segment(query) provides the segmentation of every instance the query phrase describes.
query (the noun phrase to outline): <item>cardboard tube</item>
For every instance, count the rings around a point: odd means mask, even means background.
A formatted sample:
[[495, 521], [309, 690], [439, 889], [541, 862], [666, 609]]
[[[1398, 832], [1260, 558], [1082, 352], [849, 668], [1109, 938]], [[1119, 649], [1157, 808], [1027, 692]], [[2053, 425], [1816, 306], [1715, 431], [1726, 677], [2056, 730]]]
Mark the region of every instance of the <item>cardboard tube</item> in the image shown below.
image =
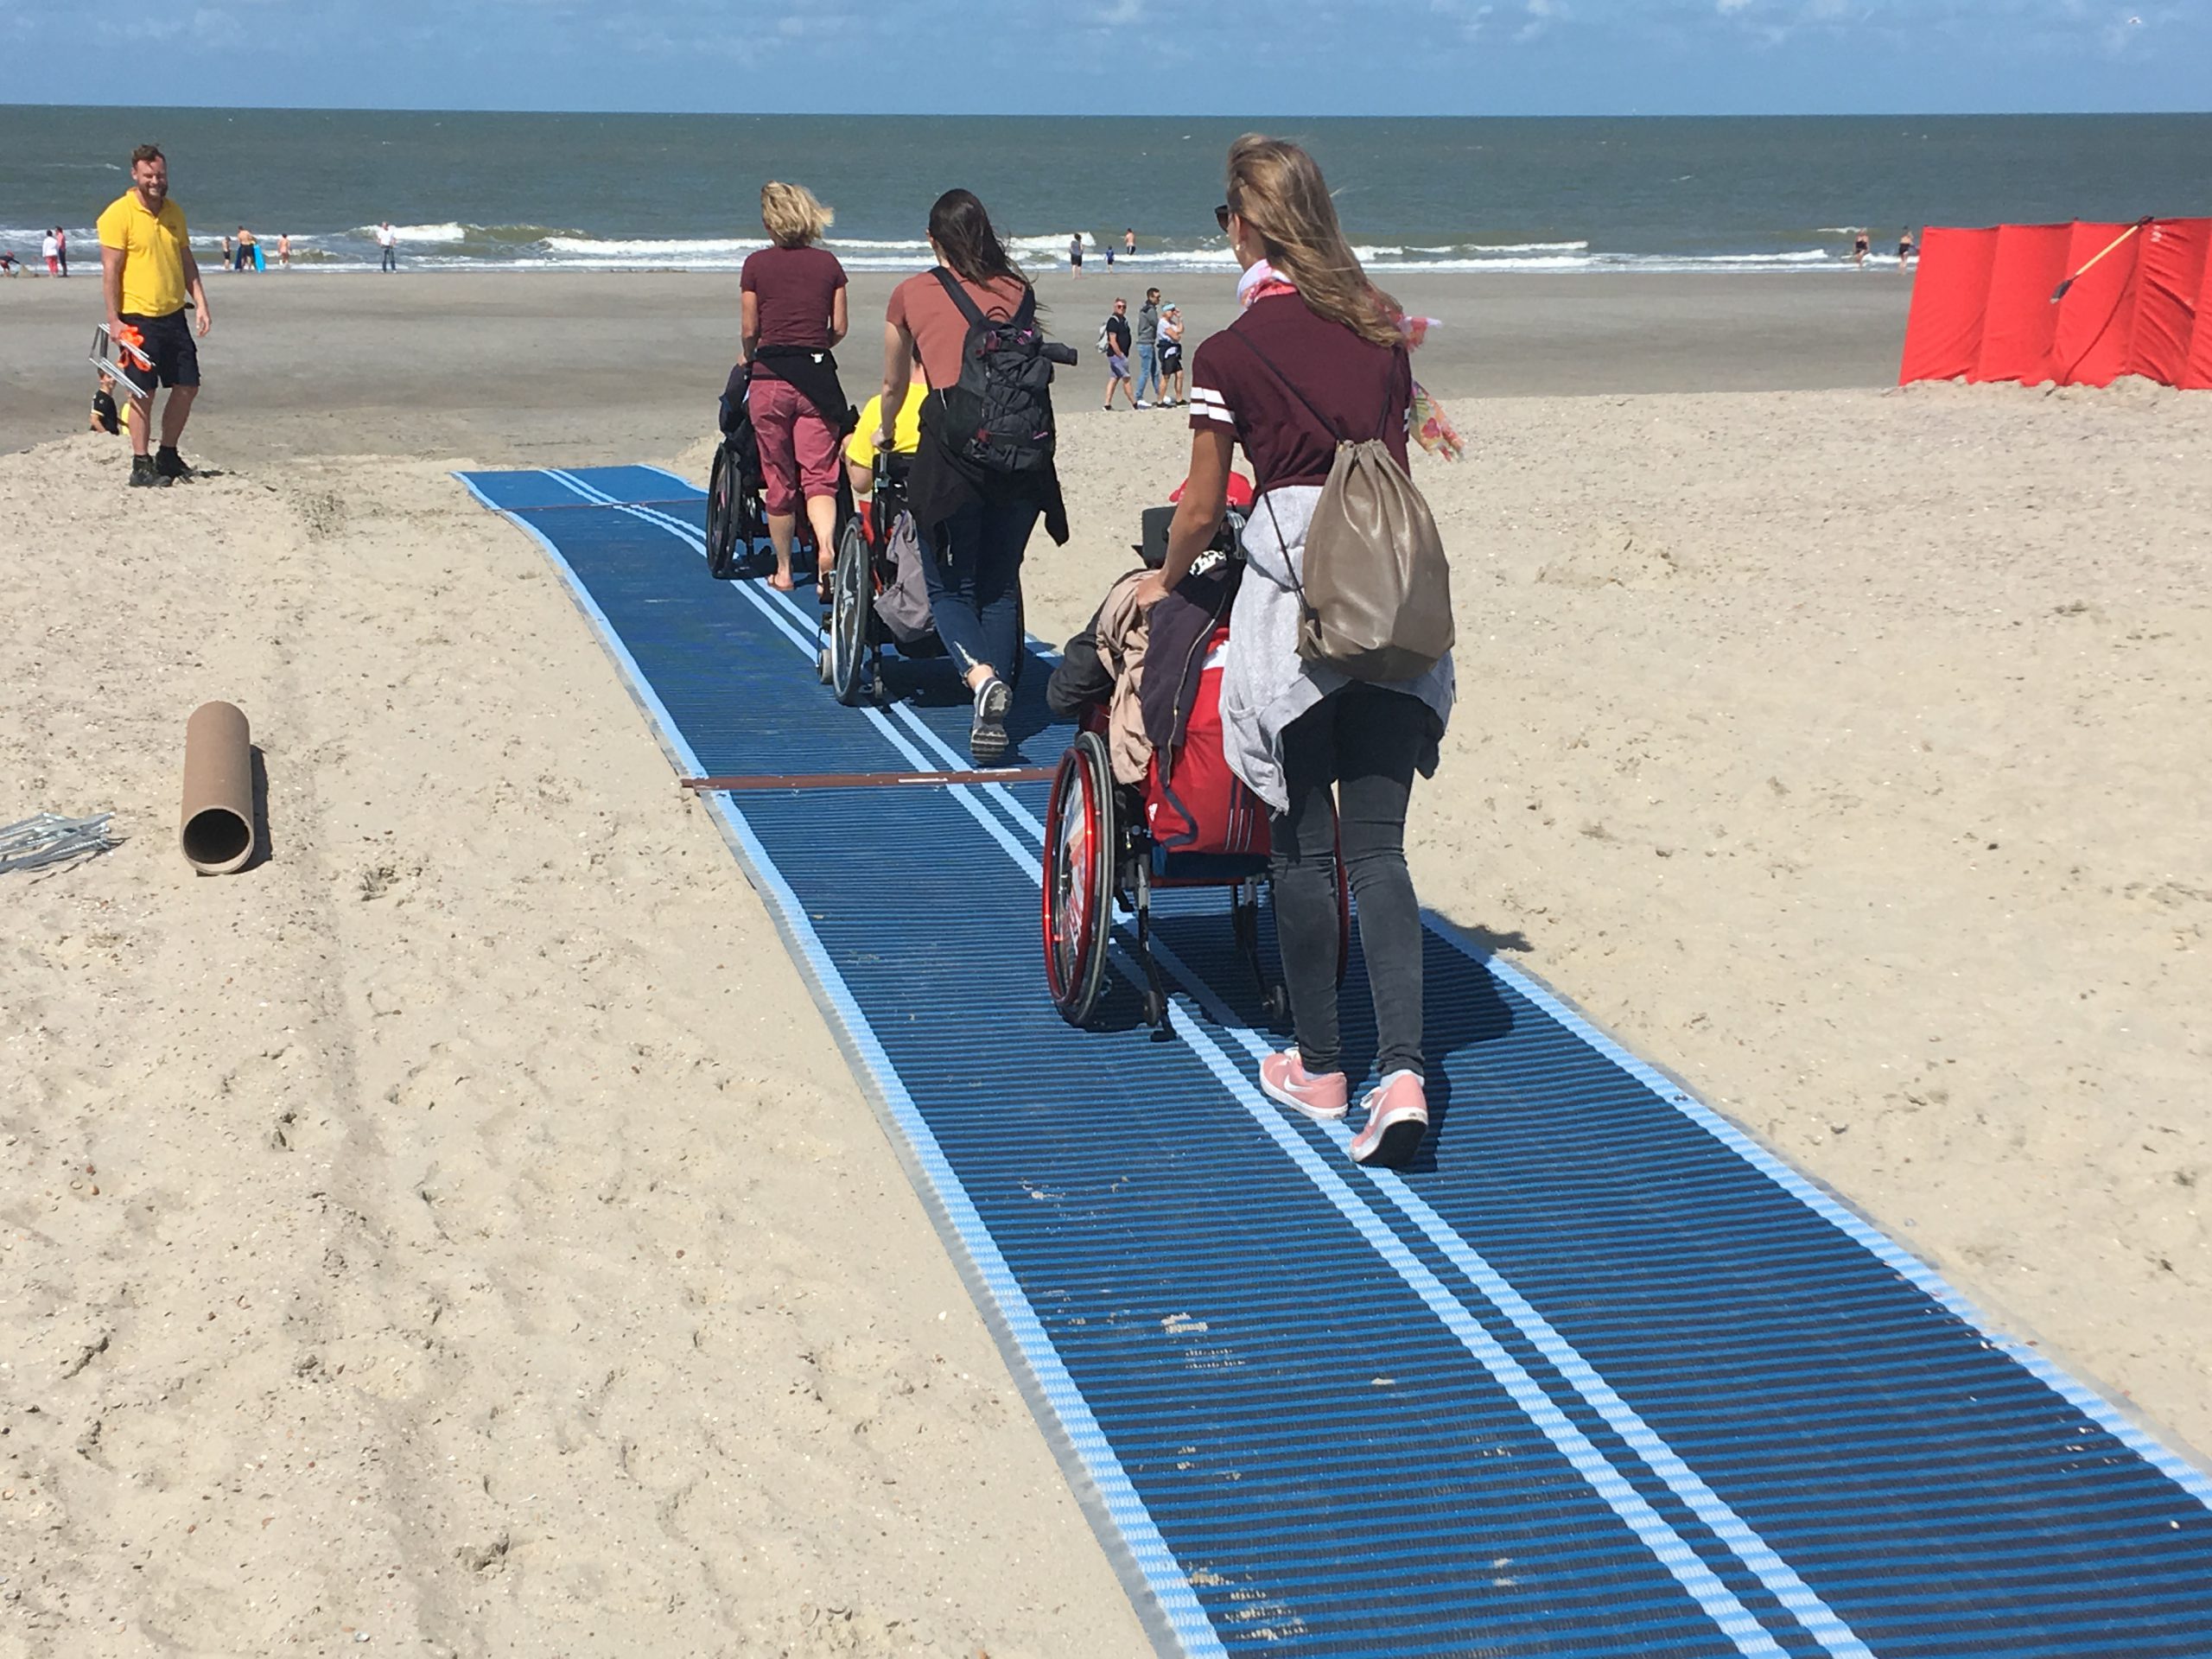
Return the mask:
[[255, 845], [251, 756], [247, 719], [237, 707], [223, 701], [202, 704], [189, 718], [186, 734], [180, 842], [184, 858], [201, 874], [235, 873], [251, 859]]

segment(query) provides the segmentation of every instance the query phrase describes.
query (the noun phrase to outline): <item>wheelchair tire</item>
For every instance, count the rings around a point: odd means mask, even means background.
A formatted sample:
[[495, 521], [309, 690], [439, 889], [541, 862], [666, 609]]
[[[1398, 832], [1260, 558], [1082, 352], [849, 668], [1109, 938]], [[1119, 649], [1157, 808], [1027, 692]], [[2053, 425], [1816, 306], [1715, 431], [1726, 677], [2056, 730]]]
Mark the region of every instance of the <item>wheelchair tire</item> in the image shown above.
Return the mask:
[[1014, 660], [1005, 679], [1010, 689], [1019, 690], [1024, 671], [1029, 655], [1028, 637], [1026, 626], [1026, 601], [1017, 578], [1016, 645]]
[[874, 590], [870, 550], [856, 517], [849, 522], [839, 543], [832, 573], [832, 601], [828, 643], [828, 680], [840, 704], [856, 707], [872, 699], [874, 677], [869, 660]]
[[1055, 1006], [1070, 1024], [1083, 1027], [1094, 1011], [1103, 987], [1112, 932], [1116, 871], [1120, 843], [1110, 762], [1104, 743], [1096, 734], [1085, 733], [1064, 753], [1055, 777], [1046, 813], [1042, 906], [1042, 932], [1046, 979]]
[[718, 448], [713, 460], [707, 494], [706, 550], [710, 576], [717, 580], [731, 580], [736, 573], [735, 547], [737, 540], [738, 495], [735, 464], [727, 444]]

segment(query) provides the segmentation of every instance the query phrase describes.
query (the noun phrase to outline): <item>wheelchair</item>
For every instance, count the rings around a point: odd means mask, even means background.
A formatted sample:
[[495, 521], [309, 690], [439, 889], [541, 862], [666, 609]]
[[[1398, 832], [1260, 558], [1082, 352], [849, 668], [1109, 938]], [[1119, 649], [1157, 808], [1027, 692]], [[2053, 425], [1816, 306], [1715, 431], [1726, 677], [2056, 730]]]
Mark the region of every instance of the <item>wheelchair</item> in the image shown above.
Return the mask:
[[[707, 489], [706, 554], [709, 575], [724, 582], [761, 575], [772, 568], [772, 556], [764, 545], [768, 537], [764, 480], [757, 437], [753, 429], [746, 397], [751, 375], [748, 364], [734, 366], [720, 400], [718, 416], [721, 439], [711, 462]], [[813, 569], [817, 558], [807, 516], [801, 512], [794, 531], [794, 567]], [[837, 513], [841, 525], [853, 514], [853, 497], [841, 470]]]
[[[840, 703], [851, 708], [883, 702], [887, 695], [882, 657], [887, 648], [909, 661], [944, 658], [945, 647], [927, 623], [925, 598], [918, 613], [886, 601], [899, 579], [898, 556], [901, 543], [914, 535], [906, 491], [912, 457], [889, 453], [880, 457], [874, 494], [866, 506], [843, 512], [831, 577], [831, 602], [823, 619], [824, 639], [818, 656], [818, 673]], [[1018, 689], [1027, 652], [1025, 642], [1004, 673], [1007, 684]], [[1017, 586], [1017, 639], [1026, 642], [1026, 614]]]
[[[1151, 950], [1153, 895], [1166, 890], [1227, 888], [1232, 938], [1253, 976], [1266, 1019], [1274, 1027], [1285, 1025], [1289, 1011], [1287, 988], [1268, 971], [1261, 950], [1261, 906], [1270, 884], [1270, 816], [1265, 805], [1230, 770], [1221, 747], [1218, 702], [1222, 658], [1230, 630], [1222, 620], [1205, 643], [1198, 702], [1179, 745], [1166, 756], [1154, 753], [1142, 784], [1124, 786], [1115, 780], [1103, 708], [1085, 713], [1078, 735], [1058, 763], [1045, 819], [1042, 942], [1047, 988], [1061, 1016], [1078, 1028], [1089, 1024], [1103, 994], [1117, 908], [1133, 920], [1132, 953], [1144, 981], [1138, 988], [1146, 1024], [1158, 1028], [1166, 1020], [1169, 999]], [[1336, 880], [1339, 945], [1336, 972], [1340, 984], [1348, 962], [1351, 920], [1346, 879], [1339, 860]], [[1226, 560], [1241, 561], [1241, 513], [1232, 507], [1216, 546]], [[1147, 541], [1164, 551], [1165, 521], [1147, 512]], [[1154, 545], [1142, 545], [1150, 564]]]
[[706, 552], [709, 575], [723, 582], [752, 573], [756, 549], [766, 534], [763, 480], [757, 441], [745, 402], [750, 372], [747, 365], [734, 367], [720, 402], [718, 426], [721, 436], [712, 461], [707, 492]]
[[744, 454], [726, 434], [713, 459], [708, 488], [707, 555], [709, 575], [716, 580], [731, 580], [745, 574], [760, 542], [767, 535], [756, 449], [748, 472]]

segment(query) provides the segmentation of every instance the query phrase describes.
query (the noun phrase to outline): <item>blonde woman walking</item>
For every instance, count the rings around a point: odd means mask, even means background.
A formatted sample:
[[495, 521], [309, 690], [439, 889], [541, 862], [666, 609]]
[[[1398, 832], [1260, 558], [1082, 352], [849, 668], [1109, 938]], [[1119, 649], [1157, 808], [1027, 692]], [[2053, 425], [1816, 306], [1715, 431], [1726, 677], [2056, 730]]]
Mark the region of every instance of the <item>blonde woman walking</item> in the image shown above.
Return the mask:
[[803, 186], [772, 181], [760, 189], [761, 223], [772, 245], [750, 255], [742, 266], [741, 364], [751, 365], [747, 405], [760, 448], [769, 532], [777, 566], [770, 584], [785, 592], [794, 588], [793, 542], [802, 501], [824, 575], [836, 545], [839, 444], [844, 434], [848, 409], [832, 351], [848, 331], [847, 276], [838, 259], [817, 244], [834, 215]]
[[1350, 877], [1378, 1032], [1377, 1074], [1351, 1152], [1358, 1162], [1399, 1166], [1414, 1157], [1426, 1135], [1422, 924], [1404, 852], [1405, 822], [1414, 775], [1432, 773], [1455, 690], [1450, 655], [1418, 679], [1386, 684], [1359, 682], [1299, 655], [1305, 534], [1340, 442], [1382, 438], [1397, 466], [1406, 467], [1413, 384], [1400, 308], [1370, 282], [1344, 237], [1320, 169], [1303, 149], [1287, 143], [1248, 135], [1229, 152], [1227, 200], [1216, 214], [1241, 267], [1239, 317], [1191, 354], [1192, 461], [1162, 569], [1145, 580], [1138, 601], [1148, 607], [1177, 584], [1213, 537], [1224, 507], [1233, 450], [1243, 447], [1261, 492], [1244, 531], [1248, 565], [1233, 607], [1221, 699], [1224, 747], [1230, 767], [1271, 808], [1276, 919], [1297, 1046], [1262, 1061], [1262, 1087], [1275, 1101], [1319, 1120], [1347, 1115], [1351, 1082], [1343, 1067], [1335, 973], [1338, 953], [1336, 880]]

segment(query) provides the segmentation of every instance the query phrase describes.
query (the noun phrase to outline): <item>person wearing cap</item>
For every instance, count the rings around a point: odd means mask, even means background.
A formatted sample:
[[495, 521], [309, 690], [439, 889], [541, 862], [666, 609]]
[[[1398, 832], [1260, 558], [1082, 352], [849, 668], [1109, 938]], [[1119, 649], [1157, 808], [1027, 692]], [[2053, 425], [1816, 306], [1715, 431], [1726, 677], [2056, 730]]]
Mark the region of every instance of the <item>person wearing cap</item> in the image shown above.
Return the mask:
[[1157, 329], [1157, 376], [1162, 394], [1160, 403], [1163, 407], [1174, 407], [1184, 402], [1185, 381], [1182, 340], [1183, 325], [1178, 305], [1171, 302], [1160, 305]]

